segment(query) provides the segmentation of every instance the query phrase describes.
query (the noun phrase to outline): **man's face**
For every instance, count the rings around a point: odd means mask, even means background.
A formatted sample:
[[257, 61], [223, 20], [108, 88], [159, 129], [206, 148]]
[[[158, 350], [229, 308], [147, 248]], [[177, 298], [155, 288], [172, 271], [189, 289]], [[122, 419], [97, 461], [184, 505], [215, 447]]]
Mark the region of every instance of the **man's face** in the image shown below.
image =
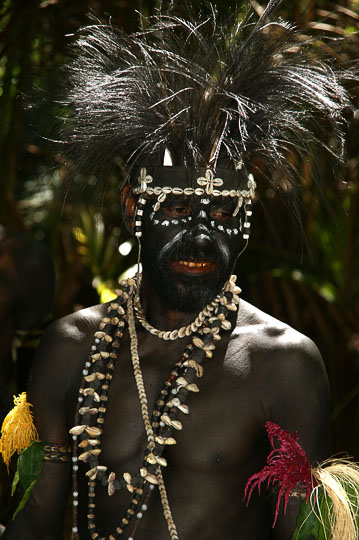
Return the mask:
[[153, 212], [153, 198], [147, 202], [143, 216], [142, 257], [143, 272], [160, 297], [173, 309], [184, 312], [193, 312], [198, 311], [211, 301], [220, 290], [232, 271], [241, 246], [241, 227], [242, 215], [241, 211], [236, 217], [232, 216], [237, 200], [230, 197], [198, 196], [185, 197], [171, 195], [166, 198], [158, 211]]

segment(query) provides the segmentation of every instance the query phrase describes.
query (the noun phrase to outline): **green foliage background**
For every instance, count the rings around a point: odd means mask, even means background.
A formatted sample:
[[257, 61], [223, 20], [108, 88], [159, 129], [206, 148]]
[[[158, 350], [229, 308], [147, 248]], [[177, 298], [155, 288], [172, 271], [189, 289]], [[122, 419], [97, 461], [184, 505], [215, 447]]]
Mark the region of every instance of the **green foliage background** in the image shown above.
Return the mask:
[[[98, 285], [115, 286], [117, 276], [135, 263], [135, 249], [126, 257], [118, 254], [117, 245], [128, 239], [121, 225], [118, 182], [112, 178], [105, 193], [93, 186], [84, 193], [77, 189], [68, 197], [69, 179], [56, 147], [47, 139], [54, 136], [58, 113], [54, 99], [61, 75], [59, 68], [66, 59], [66, 49], [75, 30], [87, 21], [89, 11], [106, 20], [111, 15], [113, 22], [128, 31], [138, 28], [137, 10], [148, 16], [159, 4], [154, 0], [3, 0], [0, 13], [0, 222], [29, 233], [50, 247], [56, 264], [58, 289], [54, 314], [60, 317], [78, 307], [98, 302]], [[359, 298], [358, 294], [359, 248], [359, 121], [352, 117], [346, 166], [338, 181], [324, 159], [320, 163], [319, 172], [324, 181], [325, 204], [311, 182], [310, 164], [303, 164], [303, 188], [301, 203], [303, 232], [271, 188], [264, 183], [261, 187], [261, 199], [254, 214], [253, 233], [249, 247], [238, 263], [238, 272], [244, 298], [308, 335], [316, 342], [325, 360], [331, 384], [333, 401], [333, 436], [335, 453], [345, 450], [359, 458]], [[322, 0], [288, 1], [283, 2], [278, 14], [304, 27], [302, 31], [316, 37], [316, 46], [341, 61], [356, 60], [359, 56], [359, 0], [343, 0], [338, 4]], [[329, 40], [324, 43], [320, 38], [323, 33], [332, 38], [347, 36], [345, 45]], [[225, 14], [233, 2], [223, 0], [217, 2], [218, 10]], [[351, 90], [359, 108], [359, 89], [354, 86]], [[260, 13], [261, 4], [253, 1], [254, 8]], [[192, 2], [195, 10], [201, 3], [197, 0]]]

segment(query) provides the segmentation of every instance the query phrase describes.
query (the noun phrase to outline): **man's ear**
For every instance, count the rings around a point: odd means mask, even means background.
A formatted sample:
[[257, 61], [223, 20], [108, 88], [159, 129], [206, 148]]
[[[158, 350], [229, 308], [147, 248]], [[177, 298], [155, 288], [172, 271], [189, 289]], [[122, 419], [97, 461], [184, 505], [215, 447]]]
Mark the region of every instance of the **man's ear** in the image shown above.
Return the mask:
[[124, 220], [125, 225], [129, 233], [133, 234], [134, 228], [134, 219], [137, 200], [134, 196], [131, 188], [130, 184], [126, 183], [123, 187], [121, 191], [121, 203]]

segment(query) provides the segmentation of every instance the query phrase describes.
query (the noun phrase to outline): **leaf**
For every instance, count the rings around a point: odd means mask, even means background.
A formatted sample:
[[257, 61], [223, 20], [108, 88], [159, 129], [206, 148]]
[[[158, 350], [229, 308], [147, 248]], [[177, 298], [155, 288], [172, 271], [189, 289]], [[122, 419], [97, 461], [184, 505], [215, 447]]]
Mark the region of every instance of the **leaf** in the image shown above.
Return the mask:
[[315, 512], [313, 512], [311, 504], [304, 501], [303, 500], [297, 520], [296, 528], [292, 536], [292, 540], [308, 540], [311, 534], [315, 540], [326, 540], [329, 538], [328, 534], [330, 531], [328, 526], [323, 526], [323, 523], [318, 519], [317, 515], [319, 513], [324, 524], [329, 524], [330, 501], [327, 500], [323, 490], [320, 490], [318, 495], [319, 497], [319, 509], [316, 504]]
[[31, 484], [40, 477], [41, 473], [42, 464], [45, 453], [44, 447], [46, 443], [38, 441], [33, 441], [28, 448], [25, 449], [20, 455], [18, 461], [18, 470], [20, 483], [25, 492]]
[[18, 512], [24, 507], [26, 503], [29, 498], [33, 488], [37, 481], [37, 479], [35, 479], [28, 487], [25, 492], [18, 506], [13, 515], [12, 519], [14, 520]]
[[12, 496], [19, 482], [24, 492], [24, 494], [20, 502], [13, 515], [13, 520], [17, 514], [25, 505], [30, 496], [33, 488], [37, 481], [41, 477], [42, 464], [45, 453], [44, 447], [46, 443], [39, 441], [33, 441], [28, 448], [25, 449], [19, 456], [17, 464], [17, 470], [15, 474], [12, 489]]
[[19, 482], [19, 474], [18, 470], [16, 470], [13, 481], [11, 491], [11, 497], [13, 497], [16, 488]]
[[319, 496], [319, 503], [320, 509], [321, 521], [320, 523], [318, 519], [318, 540], [327, 540], [330, 536], [329, 516], [332, 511], [333, 505], [330, 498], [325, 494], [322, 489]]
[[311, 505], [305, 501], [303, 501], [300, 510], [297, 520], [296, 528], [292, 536], [292, 540], [308, 540], [309, 536], [311, 535], [317, 524], [317, 519], [315, 515], [312, 511]]

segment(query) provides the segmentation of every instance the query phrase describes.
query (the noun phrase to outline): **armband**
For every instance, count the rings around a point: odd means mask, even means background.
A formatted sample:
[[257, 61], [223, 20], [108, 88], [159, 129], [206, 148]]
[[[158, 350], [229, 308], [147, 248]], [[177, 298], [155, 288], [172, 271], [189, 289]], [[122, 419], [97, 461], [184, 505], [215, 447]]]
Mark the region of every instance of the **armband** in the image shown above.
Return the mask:
[[44, 461], [54, 463], [67, 463], [71, 461], [71, 446], [67, 446], [62, 443], [45, 443], [44, 450], [45, 452], [44, 457]]
[[294, 489], [290, 492], [289, 497], [292, 500], [297, 500], [302, 501], [306, 499], [306, 496], [307, 494], [305, 489]]

